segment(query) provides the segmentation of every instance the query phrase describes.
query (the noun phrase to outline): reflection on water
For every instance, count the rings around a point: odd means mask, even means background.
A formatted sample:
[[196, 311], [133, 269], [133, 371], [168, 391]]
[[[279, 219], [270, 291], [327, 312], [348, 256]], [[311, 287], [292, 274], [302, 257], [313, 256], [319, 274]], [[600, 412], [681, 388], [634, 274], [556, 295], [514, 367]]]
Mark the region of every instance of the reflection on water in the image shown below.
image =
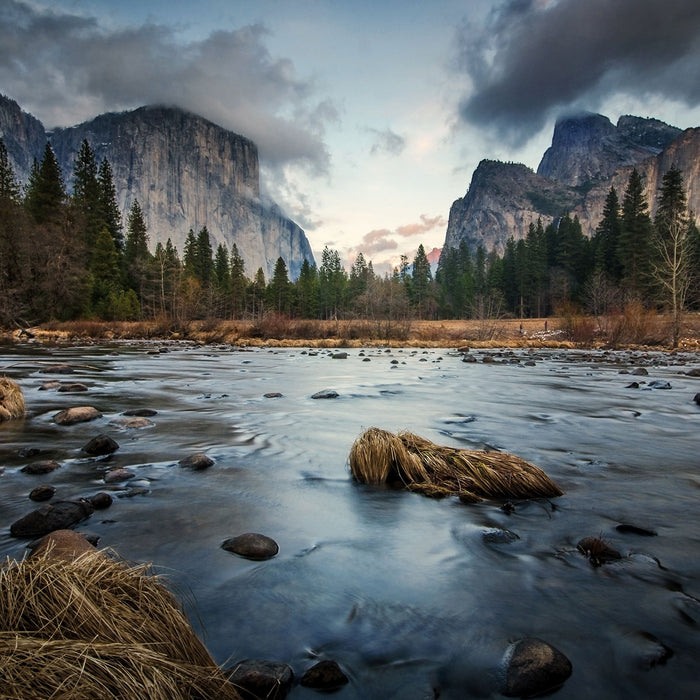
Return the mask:
[[[0, 347], [0, 371], [21, 383], [29, 411], [26, 419], [0, 425], [0, 554], [22, 557], [26, 542], [9, 537], [9, 525], [36, 506], [26, 496], [40, 482], [56, 486], [56, 499], [71, 499], [111, 488], [117, 497], [109, 510], [96, 512], [80, 529], [94, 533], [128, 560], [153, 562], [186, 603], [218, 663], [255, 656], [289, 663], [299, 676], [317, 658], [335, 658], [352, 678], [337, 698], [430, 698], [438, 688], [441, 698], [498, 697], [500, 659], [511, 640], [538, 636], [562, 650], [573, 663], [573, 674], [559, 695], [568, 698], [688, 698], [698, 693], [696, 664], [700, 647], [700, 535], [698, 445], [700, 410], [692, 401], [700, 382], [683, 373], [700, 362], [697, 356], [545, 352], [504, 355], [497, 363], [463, 363], [458, 353], [442, 350], [349, 350], [347, 359], [333, 359], [329, 353], [287, 349], [243, 350], [172, 345], [159, 354], [149, 345], [80, 348]], [[394, 431], [406, 429], [441, 444], [512, 451], [542, 467], [567, 493], [555, 500], [517, 503], [509, 515], [497, 501], [466, 506], [454, 499], [432, 500], [416, 494], [354, 484], [346, 460], [353, 440], [370, 425]], [[280, 543], [280, 555], [264, 563], [244, 560], [219, 548], [223, 540], [249, 530], [264, 533]], [[576, 550], [576, 542], [589, 535], [601, 536], [623, 554], [621, 561], [594, 569]], [[95, 422], [61, 428], [51, 420], [56, 411], [75, 405], [94, 405], [104, 416]], [[19, 453], [33, 446], [63, 465], [50, 475], [32, 476], [19, 471], [30, 460]], [[109, 457], [88, 460], [79, 448], [100, 432], [112, 435], [121, 448]], [[648, 381], [668, 380], [671, 390], [629, 389], [630, 377], [619, 370], [647, 363]], [[114, 423], [124, 410], [155, 408], [152, 427], [133, 429]], [[178, 460], [194, 451], [204, 451], [216, 461], [208, 471], [194, 472], [176, 466]], [[85, 382], [89, 391], [75, 394], [39, 389], [47, 379]], [[129, 468], [136, 482], [105, 486], [102, 476], [113, 468]], [[672, 658], [656, 666], [651, 638], [673, 650]], [[69, 377], [40, 371], [59, 361], [76, 367]], [[621, 522], [656, 531], [654, 538], [615, 529]], [[311, 400], [311, 395], [327, 388], [339, 392], [336, 400]], [[317, 697], [316, 692], [296, 686], [289, 697]]]

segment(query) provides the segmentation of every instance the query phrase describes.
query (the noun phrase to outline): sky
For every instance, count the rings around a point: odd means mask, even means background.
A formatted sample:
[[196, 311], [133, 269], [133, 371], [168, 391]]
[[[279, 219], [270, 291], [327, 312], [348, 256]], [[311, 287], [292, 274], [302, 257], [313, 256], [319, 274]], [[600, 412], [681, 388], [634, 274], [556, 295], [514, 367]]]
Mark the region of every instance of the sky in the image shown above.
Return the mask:
[[0, 91], [50, 127], [75, 125], [106, 111], [121, 111], [149, 104], [177, 105], [253, 140], [259, 148], [262, 187], [306, 233], [318, 262], [324, 246], [338, 250], [348, 267], [360, 251], [379, 273], [390, 269], [403, 253], [412, 258], [420, 243], [427, 251], [443, 245], [451, 203], [466, 193], [474, 169], [483, 158], [524, 163], [535, 170], [550, 141], [557, 117], [584, 110], [603, 114], [615, 122], [622, 113], [657, 118], [681, 128], [700, 126], [700, 2], [693, 0], [242, 0], [0, 0]]

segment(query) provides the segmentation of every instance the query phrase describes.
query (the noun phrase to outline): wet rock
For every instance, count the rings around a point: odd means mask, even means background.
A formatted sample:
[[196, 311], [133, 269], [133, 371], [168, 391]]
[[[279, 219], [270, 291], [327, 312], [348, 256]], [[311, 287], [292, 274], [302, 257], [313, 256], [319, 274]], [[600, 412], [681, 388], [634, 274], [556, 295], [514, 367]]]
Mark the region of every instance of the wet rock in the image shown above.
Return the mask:
[[275, 556], [279, 551], [279, 546], [272, 538], [258, 533], [245, 533], [236, 537], [227, 539], [222, 543], [221, 547], [226, 550], [248, 559], [260, 561], [269, 559]]
[[338, 392], [331, 390], [324, 390], [317, 392], [310, 397], [313, 399], [333, 399], [339, 396]]
[[692, 368], [685, 373], [687, 376], [694, 377], [700, 377], [700, 368]]
[[587, 557], [593, 566], [597, 566], [617, 560], [621, 560], [621, 554], [616, 550], [609, 546], [605, 541], [600, 538], [591, 536], [582, 539], [577, 543], [577, 548], [583, 555]]
[[45, 391], [54, 389], [58, 389], [61, 385], [59, 381], [55, 380], [51, 380], [43, 383], [39, 388], [40, 391]]
[[85, 498], [78, 501], [58, 501], [52, 504], [48, 504], [22, 517], [11, 525], [10, 532], [13, 537], [23, 538], [28, 537], [39, 537], [55, 530], [66, 529], [88, 518], [94, 511], [93, 507]]
[[88, 422], [102, 417], [102, 414], [96, 408], [89, 406], [77, 406], [61, 411], [54, 416], [54, 422], [60, 425], [71, 425], [83, 422]]
[[97, 510], [102, 510], [107, 508], [111, 506], [113, 502], [113, 498], [109, 493], [103, 492], [99, 492], [88, 499], [93, 508]]
[[197, 471], [207, 469], [215, 463], [214, 460], [203, 453], [195, 453], [178, 461], [179, 466]]
[[154, 422], [145, 417], [119, 417], [110, 421], [111, 424], [128, 429], [137, 429], [154, 426]]
[[640, 386], [640, 384], [639, 383], [635, 381], [625, 386], [627, 387], [624, 388], [638, 389]]
[[35, 488], [30, 492], [29, 497], [32, 501], [41, 502], [49, 500], [54, 496], [56, 492], [56, 488], [51, 485], [45, 484]]
[[343, 672], [338, 663], [332, 660], [322, 660], [311, 667], [304, 673], [300, 681], [302, 686], [323, 690], [333, 690], [341, 687], [349, 682], [347, 675]]
[[137, 496], [150, 494], [150, 489], [146, 487], [135, 487], [133, 488], [129, 488], [126, 492], [117, 494], [119, 498], [131, 498]]
[[42, 450], [40, 448], [32, 447], [26, 447], [28, 448], [23, 448], [18, 451], [18, 456], [22, 458], [30, 458], [40, 454]]
[[700, 393], [697, 393], [694, 397], [694, 402], [698, 405], [700, 405]]
[[482, 363], [495, 363], [495, 359], [491, 356], [489, 355], [487, 355], [482, 358]]
[[31, 547], [32, 551], [30, 557], [42, 556], [50, 553], [51, 557], [65, 559], [71, 561], [83, 554], [87, 552], [97, 552], [96, 547], [86, 536], [68, 529], [60, 529], [43, 536], [37, 543], [32, 543]]
[[631, 371], [630, 374], [636, 376], [648, 376], [648, 371], [643, 367], [638, 367]]
[[509, 647], [504, 658], [506, 678], [502, 693], [508, 697], [532, 697], [548, 693], [562, 686], [572, 673], [572, 665], [568, 658], [560, 651], [548, 643], [536, 638], [525, 638], [515, 643]]
[[151, 417], [156, 416], [158, 412], [153, 409], [143, 408], [141, 409], [131, 409], [123, 412], [122, 415], [129, 417]]
[[285, 698], [291, 688], [294, 676], [291, 667], [285, 664], [270, 661], [253, 659], [246, 659], [241, 661], [234, 667], [226, 672], [228, 679], [241, 690], [242, 697], [248, 700], [263, 698], [275, 700]]
[[616, 530], [623, 533], [634, 534], [644, 536], [657, 536], [658, 533], [655, 530], [638, 526], [633, 524], [627, 523], [621, 523], [616, 526]]
[[332, 360], [333, 359], [347, 359], [348, 357], [348, 353], [346, 352], [336, 352], [331, 355]]
[[101, 434], [92, 439], [82, 447], [82, 451], [92, 456], [100, 456], [114, 453], [115, 451], [119, 449], [119, 444], [109, 436], [105, 434]]
[[50, 473], [61, 467], [61, 464], [52, 460], [42, 460], [25, 466], [20, 470], [24, 473], [38, 475]]
[[126, 469], [120, 469], [109, 470], [104, 476], [103, 479], [105, 483], [115, 483], [128, 480], [134, 478], [134, 473]]
[[652, 389], [657, 389], [668, 390], [672, 388], [671, 384], [667, 381], [663, 380], [655, 380], [651, 381], [647, 384], [647, 388]]
[[469, 363], [476, 363], [477, 361], [476, 357], [470, 354], [465, 354], [463, 358], [462, 357], [462, 362]]
[[487, 544], [509, 544], [520, 539], [517, 534], [509, 530], [497, 528], [492, 528], [482, 532], [482, 539]]
[[84, 392], [88, 391], [88, 387], [84, 384], [80, 383], [67, 383], [65, 384], [60, 384], [57, 389], [58, 392], [67, 393], [73, 393]]
[[283, 394], [279, 392], [269, 392], [264, 394], [264, 398], [269, 398], [267, 399], [274, 398], [280, 398], [284, 395]]
[[42, 368], [38, 371], [41, 373], [62, 374], [69, 374], [74, 372], [74, 369], [70, 365], [64, 364], [55, 364]]

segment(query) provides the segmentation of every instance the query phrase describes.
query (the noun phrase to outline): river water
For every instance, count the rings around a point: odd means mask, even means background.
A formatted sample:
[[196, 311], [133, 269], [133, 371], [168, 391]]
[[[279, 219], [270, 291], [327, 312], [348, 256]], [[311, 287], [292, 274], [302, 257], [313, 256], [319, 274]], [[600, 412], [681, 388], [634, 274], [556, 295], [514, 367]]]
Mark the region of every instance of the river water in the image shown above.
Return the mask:
[[[331, 351], [132, 344], [82, 347], [0, 346], [0, 372], [20, 382], [27, 405], [27, 418], [0, 425], [0, 556], [23, 557], [27, 541], [10, 537], [10, 524], [39, 505], [28, 499], [29, 490], [44, 482], [56, 487], [55, 501], [112, 491], [114, 504], [78, 526], [132, 562], [152, 562], [178, 596], [217, 662], [224, 665], [249, 657], [290, 663], [297, 677], [318, 659], [335, 659], [351, 679], [336, 698], [500, 698], [501, 660], [511, 641], [538, 636], [570, 658], [574, 672], [556, 696], [569, 699], [697, 697], [700, 692], [700, 455], [700, 408], [693, 402], [700, 380], [685, 373], [700, 364], [699, 356], [561, 351], [472, 351], [479, 361], [467, 364], [454, 350], [349, 349], [347, 359], [333, 358]], [[498, 500], [473, 505], [353, 482], [347, 458], [354, 439], [370, 426], [413, 432], [442, 445], [513, 452], [541, 467], [567, 493], [557, 499], [517, 502], [509, 514]], [[280, 554], [265, 562], [251, 562], [221, 549], [222, 541], [245, 532], [260, 532], [278, 541]], [[621, 553], [621, 560], [595, 567], [575, 549], [579, 539], [597, 535]], [[89, 404], [104, 413], [97, 421], [65, 427], [52, 422], [57, 410]], [[79, 449], [100, 432], [110, 434], [121, 446], [111, 457], [88, 459]], [[153, 426], [134, 429], [114, 423], [126, 409], [154, 408]], [[178, 466], [178, 460], [200, 450], [216, 461], [209, 470], [196, 472]], [[43, 477], [21, 473], [20, 468], [36, 459], [57, 459], [62, 467]], [[84, 382], [89, 391], [78, 394], [39, 389], [49, 379]], [[127, 484], [104, 485], [104, 472], [123, 466], [136, 474]], [[71, 363], [72, 375], [42, 373], [49, 363]], [[289, 698], [318, 698], [317, 692], [295, 685]], [[655, 531], [655, 537], [617, 530], [621, 523]], [[339, 393], [336, 399], [311, 399], [313, 393], [329, 388]], [[21, 449], [41, 448], [37, 458], [20, 457]], [[643, 364], [650, 374], [639, 377], [625, 373]], [[669, 382], [670, 389], [648, 388], [651, 381]]]

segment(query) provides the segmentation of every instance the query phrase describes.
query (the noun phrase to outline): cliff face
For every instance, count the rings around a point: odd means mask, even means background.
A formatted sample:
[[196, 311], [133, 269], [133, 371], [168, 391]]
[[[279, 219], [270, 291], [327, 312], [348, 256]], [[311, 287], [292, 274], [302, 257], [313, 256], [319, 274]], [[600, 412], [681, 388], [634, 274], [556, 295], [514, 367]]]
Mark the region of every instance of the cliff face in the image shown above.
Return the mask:
[[21, 182], [26, 182], [29, 176], [34, 158], [41, 159], [46, 145], [47, 138], [45, 130], [41, 122], [31, 115], [22, 111], [16, 102], [0, 94], [0, 136], [3, 140], [16, 177]]
[[700, 128], [682, 131], [657, 120], [627, 116], [621, 117], [616, 127], [604, 116], [588, 114], [561, 120], [557, 123], [551, 147], [545, 153], [536, 174], [523, 165], [482, 161], [475, 171], [466, 195], [452, 204], [444, 246], [456, 247], [464, 238], [472, 251], [480, 244], [501, 254], [510, 235], [517, 240], [525, 237], [530, 224], [541, 218], [545, 226], [566, 211], [578, 216], [585, 234], [591, 237], [602, 217], [605, 200], [611, 186], [615, 187], [621, 201], [632, 169], [636, 167], [644, 181], [652, 215], [656, 211], [658, 193], [664, 175], [673, 164], [682, 171], [687, 192], [689, 209], [697, 216], [700, 211]]
[[563, 211], [572, 207], [578, 199], [577, 191], [571, 188], [537, 174], [522, 164], [508, 164], [484, 159], [474, 172], [470, 186], [464, 197], [455, 201], [451, 207], [444, 247], [457, 247], [462, 239], [466, 241], [473, 252], [481, 244], [487, 251], [496, 250], [500, 255], [504, 252], [507, 239], [512, 235], [516, 240], [526, 237], [530, 223], [541, 217], [545, 226]]
[[313, 263], [313, 255], [303, 230], [283, 215], [279, 207], [262, 199], [259, 190], [259, 171], [257, 147], [252, 141], [222, 128], [198, 116], [176, 108], [153, 106], [122, 113], [103, 114], [92, 120], [73, 127], [55, 130], [49, 137], [70, 189], [74, 162], [84, 138], [90, 143], [99, 162], [105, 156], [111, 163], [118, 201], [125, 223], [133, 201], [138, 198], [149, 232], [151, 247], [170, 238], [182, 256], [186, 236], [190, 228], [197, 232], [206, 225], [214, 250], [219, 243], [225, 243], [229, 249], [234, 242], [245, 262], [247, 275], [252, 278], [258, 268], [262, 268], [267, 280], [271, 279], [277, 258], [281, 256], [285, 261], [291, 278], [296, 277], [305, 258]]

